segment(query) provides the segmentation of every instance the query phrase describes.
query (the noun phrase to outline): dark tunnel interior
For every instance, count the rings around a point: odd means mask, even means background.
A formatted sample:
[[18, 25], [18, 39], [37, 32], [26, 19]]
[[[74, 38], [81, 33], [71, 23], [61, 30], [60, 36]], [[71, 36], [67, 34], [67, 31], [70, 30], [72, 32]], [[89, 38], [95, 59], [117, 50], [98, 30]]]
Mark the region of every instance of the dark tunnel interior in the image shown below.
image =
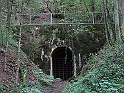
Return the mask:
[[73, 76], [73, 63], [72, 56], [72, 52], [69, 48], [65, 47], [60, 47], [56, 48], [52, 53], [52, 57], [53, 69], [53, 74], [55, 78], [61, 78], [63, 80], [67, 80]]

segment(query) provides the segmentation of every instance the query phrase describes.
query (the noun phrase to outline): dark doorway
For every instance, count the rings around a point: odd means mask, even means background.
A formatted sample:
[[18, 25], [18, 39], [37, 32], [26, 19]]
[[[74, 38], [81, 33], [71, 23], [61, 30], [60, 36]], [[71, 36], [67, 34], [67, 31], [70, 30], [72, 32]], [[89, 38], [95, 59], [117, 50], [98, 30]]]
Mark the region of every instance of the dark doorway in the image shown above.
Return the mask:
[[73, 63], [72, 56], [72, 52], [69, 48], [65, 47], [59, 47], [57, 48], [53, 51], [52, 56], [53, 70], [53, 74], [55, 78], [60, 78], [64, 80], [68, 80], [69, 78], [73, 76]]

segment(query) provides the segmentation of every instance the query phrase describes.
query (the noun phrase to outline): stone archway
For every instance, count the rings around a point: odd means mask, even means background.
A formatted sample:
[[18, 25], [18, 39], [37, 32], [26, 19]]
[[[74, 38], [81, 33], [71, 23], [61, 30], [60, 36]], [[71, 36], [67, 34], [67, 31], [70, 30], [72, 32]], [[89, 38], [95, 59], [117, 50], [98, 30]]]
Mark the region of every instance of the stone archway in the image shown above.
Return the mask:
[[53, 76], [56, 78], [60, 78], [64, 80], [67, 80], [73, 76], [74, 70], [73, 72], [74, 68], [74, 67], [72, 55], [72, 51], [67, 47], [56, 47], [58, 48], [54, 49], [51, 56], [52, 56], [52, 64]]

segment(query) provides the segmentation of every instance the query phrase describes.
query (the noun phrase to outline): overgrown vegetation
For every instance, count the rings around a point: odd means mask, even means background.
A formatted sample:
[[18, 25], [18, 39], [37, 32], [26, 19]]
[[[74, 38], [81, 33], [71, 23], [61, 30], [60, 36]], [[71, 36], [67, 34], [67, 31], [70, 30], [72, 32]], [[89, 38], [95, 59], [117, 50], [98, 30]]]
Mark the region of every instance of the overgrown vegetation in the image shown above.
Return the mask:
[[[118, 9], [114, 9], [113, 4], [113, 0], [49, 0], [45, 3], [41, 0], [1, 0], [0, 3], [0, 45], [8, 47], [5, 50], [6, 53], [8, 48], [12, 49], [16, 47], [13, 51], [17, 53], [15, 64], [18, 62], [25, 63], [21, 66], [27, 66], [21, 69], [21, 74], [19, 84], [16, 89], [11, 90], [18, 93], [42, 93], [44, 88], [53, 84], [54, 78], [48, 75], [44, 74], [42, 70], [37, 67], [31, 68], [32, 74], [36, 77], [37, 85], [32, 81], [27, 79], [28, 75], [29, 68], [26, 64], [32, 61], [36, 62], [36, 64], [41, 62], [41, 51], [42, 45], [44, 46], [44, 41], [51, 41], [52, 38], [56, 37], [56, 43], [58, 38], [62, 40], [73, 39], [76, 46], [74, 47], [80, 47], [81, 49], [80, 51], [82, 55], [84, 54], [91, 55], [87, 63], [83, 68], [80, 75], [76, 79], [72, 80], [68, 86], [64, 89], [63, 93], [124, 93], [124, 54], [124, 47], [123, 43], [119, 41], [117, 43], [116, 38], [121, 35], [121, 32], [118, 36], [118, 30], [113, 28], [117, 24], [114, 18], [118, 20], [118, 17], [115, 15], [114, 17], [111, 15], [113, 12], [118, 13]], [[46, 13], [63, 13], [61, 14], [55, 14], [52, 16], [56, 19], [55, 21], [59, 19], [59, 22], [66, 22], [64, 23], [70, 22], [74, 23], [89, 22], [88, 20], [94, 13], [94, 19], [95, 17], [97, 22], [98, 20], [99, 22], [101, 14], [95, 14], [95, 12], [105, 12], [101, 15], [107, 19], [101, 21], [106, 21], [104, 27], [102, 26], [97, 27], [93, 26], [86, 25], [86, 26], [77, 25], [47, 26], [46, 25], [45, 29], [41, 27], [38, 32], [34, 31], [34, 27], [22, 27], [22, 32], [20, 32], [20, 28], [11, 26], [14, 23], [11, 23], [11, 16], [15, 15], [19, 13], [27, 13], [31, 12], [35, 14]], [[5, 85], [0, 83], [0, 93], [5, 92], [8, 87]], [[103, 46], [107, 40], [108, 37], [109, 41], [111, 42], [111, 46], [108, 44], [103, 47]], [[46, 42], [48, 47], [49, 43], [50, 42]], [[46, 61], [42, 62], [46, 64]], [[100, 50], [101, 46], [103, 49]], [[27, 40], [25, 43], [25, 38]], [[90, 53], [96, 54], [94, 55]], [[117, 10], [117, 12], [114, 11]]]
[[124, 50], [123, 44], [119, 42], [115, 42], [112, 46], [106, 46], [95, 55], [92, 55], [88, 62], [87, 63], [89, 64], [87, 64], [89, 68], [87, 69], [90, 69], [85, 72], [84, 73], [86, 74], [81, 74], [77, 79], [73, 81], [68, 85], [66, 87], [63, 93], [123, 93], [124, 91], [124, 67], [123, 69], [124, 63], [124, 53], [123, 48]]
[[[23, 80], [20, 84], [17, 90], [17, 93], [25, 93], [23, 92], [30, 93], [42, 93], [43, 92], [43, 88], [47, 87], [52, 85], [54, 78], [49, 76], [49, 75], [44, 74], [42, 70], [36, 67], [34, 67], [31, 69], [33, 73], [32, 73], [36, 78], [38, 82], [36, 83], [38, 84], [34, 84], [33, 81], [29, 80], [30, 81], [26, 81], [26, 77], [24, 77], [25, 74], [23, 74], [22, 75]], [[26, 74], [27, 76], [29, 73]]]

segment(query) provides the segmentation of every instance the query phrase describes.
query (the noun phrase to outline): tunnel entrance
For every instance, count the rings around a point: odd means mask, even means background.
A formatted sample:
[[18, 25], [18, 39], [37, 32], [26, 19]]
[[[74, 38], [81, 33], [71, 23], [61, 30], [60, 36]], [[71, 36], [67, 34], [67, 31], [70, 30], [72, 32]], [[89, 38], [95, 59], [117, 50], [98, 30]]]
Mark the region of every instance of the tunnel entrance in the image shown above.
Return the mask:
[[72, 56], [72, 52], [69, 48], [65, 47], [59, 47], [55, 49], [52, 53], [52, 60], [53, 74], [55, 78], [61, 78], [63, 80], [67, 80], [71, 77], [73, 76], [73, 66], [74, 68], [73, 63]]

